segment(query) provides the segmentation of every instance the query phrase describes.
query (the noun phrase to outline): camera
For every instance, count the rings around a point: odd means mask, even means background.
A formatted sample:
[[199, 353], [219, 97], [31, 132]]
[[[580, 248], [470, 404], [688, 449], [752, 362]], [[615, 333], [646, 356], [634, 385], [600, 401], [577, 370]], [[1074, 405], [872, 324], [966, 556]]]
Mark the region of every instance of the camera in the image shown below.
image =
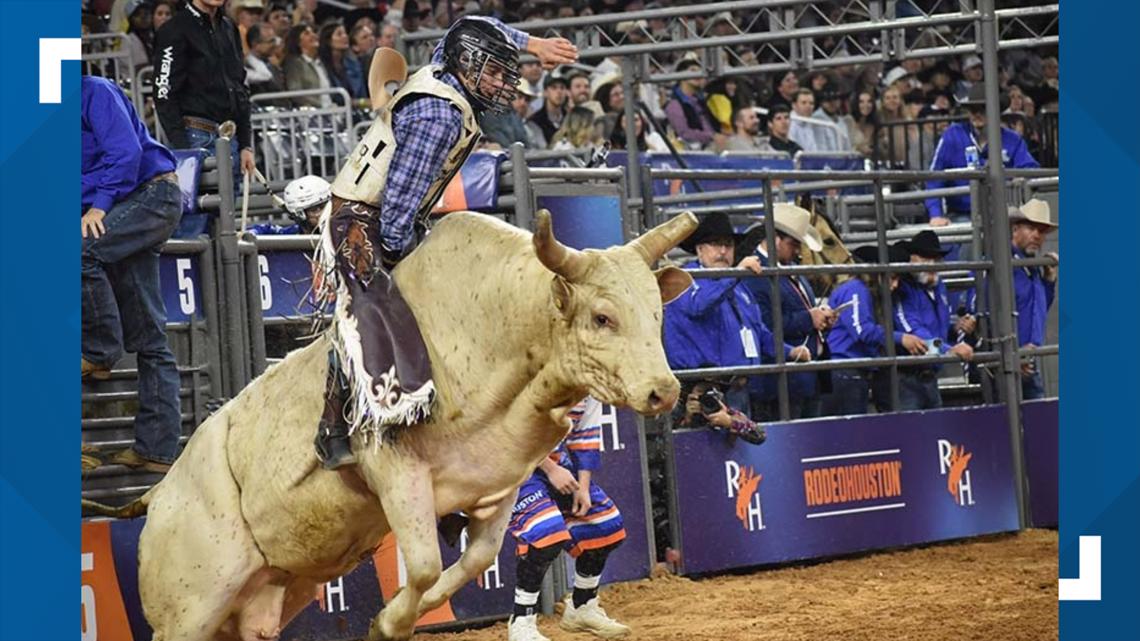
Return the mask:
[[715, 388], [712, 388], [705, 391], [699, 398], [700, 405], [702, 414], [709, 415], [719, 412], [725, 404], [725, 396], [721, 391]]
[[938, 338], [932, 338], [925, 341], [927, 348], [927, 355], [939, 355], [943, 353], [943, 341]]

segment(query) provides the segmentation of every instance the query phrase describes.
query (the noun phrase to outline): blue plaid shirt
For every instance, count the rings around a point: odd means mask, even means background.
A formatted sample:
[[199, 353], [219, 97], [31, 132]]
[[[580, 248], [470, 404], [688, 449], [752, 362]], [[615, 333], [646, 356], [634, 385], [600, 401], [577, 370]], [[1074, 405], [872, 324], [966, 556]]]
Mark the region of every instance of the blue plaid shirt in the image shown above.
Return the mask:
[[[381, 204], [381, 235], [385, 253], [402, 257], [411, 247], [415, 218], [419, 207], [444, 164], [448, 155], [458, 140], [462, 127], [462, 116], [447, 99], [424, 95], [404, 103], [393, 115], [393, 134], [397, 144], [390, 166], [383, 200]], [[530, 36], [489, 17], [472, 16], [465, 19], [477, 19], [490, 22], [504, 32], [520, 50], [526, 50]], [[453, 74], [443, 71], [437, 79], [464, 94], [465, 90]], [[444, 36], [438, 43], [432, 55], [431, 64], [442, 65]]]

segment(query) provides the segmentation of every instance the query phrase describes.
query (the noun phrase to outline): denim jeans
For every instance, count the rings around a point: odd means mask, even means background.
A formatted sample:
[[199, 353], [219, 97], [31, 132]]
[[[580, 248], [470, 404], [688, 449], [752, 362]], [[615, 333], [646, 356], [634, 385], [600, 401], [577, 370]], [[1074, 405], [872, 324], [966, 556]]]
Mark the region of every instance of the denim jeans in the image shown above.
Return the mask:
[[899, 389], [900, 411], [935, 409], [942, 407], [942, 401], [938, 385], [938, 376], [931, 371], [923, 371], [922, 373], [908, 372], [900, 372], [899, 381]]
[[832, 393], [823, 398], [823, 415], [828, 416], [845, 416], [867, 414], [871, 371], [855, 369], [841, 369], [832, 371]]
[[127, 351], [137, 353], [138, 369], [139, 410], [135, 420], [135, 449], [144, 458], [165, 463], [172, 462], [177, 454], [181, 427], [180, 382], [175, 360], [168, 344], [165, 329], [166, 314], [159, 283], [159, 250], [177, 226], [181, 215], [181, 192], [176, 182], [161, 180], [142, 185], [108, 211], [103, 221], [105, 232], [100, 238], [88, 237], [82, 243], [82, 354], [89, 362], [110, 368]]
[[[186, 127], [185, 132], [190, 148], [201, 148], [205, 150], [205, 157], [215, 157], [216, 153], [215, 143], [218, 137], [217, 133], [208, 132], [201, 129]], [[243, 176], [240, 163], [240, 151], [235, 140], [231, 146], [231, 154], [233, 166], [234, 193], [235, 197], [241, 196], [243, 187]]]
[[1021, 381], [1022, 383], [1022, 400], [1033, 400], [1040, 399], [1045, 397], [1045, 392], [1041, 375], [1039, 372], [1035, 372], [1028, 376], [1022, 375]]

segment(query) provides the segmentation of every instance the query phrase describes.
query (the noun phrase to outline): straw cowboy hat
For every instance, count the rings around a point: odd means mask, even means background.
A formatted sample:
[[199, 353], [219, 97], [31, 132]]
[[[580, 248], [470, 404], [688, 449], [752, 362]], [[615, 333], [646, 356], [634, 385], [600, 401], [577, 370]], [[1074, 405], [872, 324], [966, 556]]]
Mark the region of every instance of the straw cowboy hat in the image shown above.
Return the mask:
[[776, 203], [773, 208], [774, 218], [774, 225], [777, 230], [797, 240], [808, 247], [812, 251], [822, 251], [822, 240], [820, 234], [811, 223], [812, 213], [798, 206], [788, 203]]
[[1025, 221], [1055, 229], [1059, 226], [1057, 223], [1052, 222], [1050, 208], [1047, 202], [1034, 198], [1023, 204], [1020, 208], [1014, 207], [1009, 207], [1009, 218], [1011, 222]]

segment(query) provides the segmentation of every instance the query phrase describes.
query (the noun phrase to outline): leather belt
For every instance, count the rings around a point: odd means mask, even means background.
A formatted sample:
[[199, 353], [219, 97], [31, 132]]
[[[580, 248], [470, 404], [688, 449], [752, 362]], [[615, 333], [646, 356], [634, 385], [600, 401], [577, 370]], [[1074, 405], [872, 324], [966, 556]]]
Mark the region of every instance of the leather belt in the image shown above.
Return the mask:
[[217, 134], [219, 125], [211, 120], [190, 116], [183, 116], [183, 123], [186, 127], [203, 131], [213, 134]]

